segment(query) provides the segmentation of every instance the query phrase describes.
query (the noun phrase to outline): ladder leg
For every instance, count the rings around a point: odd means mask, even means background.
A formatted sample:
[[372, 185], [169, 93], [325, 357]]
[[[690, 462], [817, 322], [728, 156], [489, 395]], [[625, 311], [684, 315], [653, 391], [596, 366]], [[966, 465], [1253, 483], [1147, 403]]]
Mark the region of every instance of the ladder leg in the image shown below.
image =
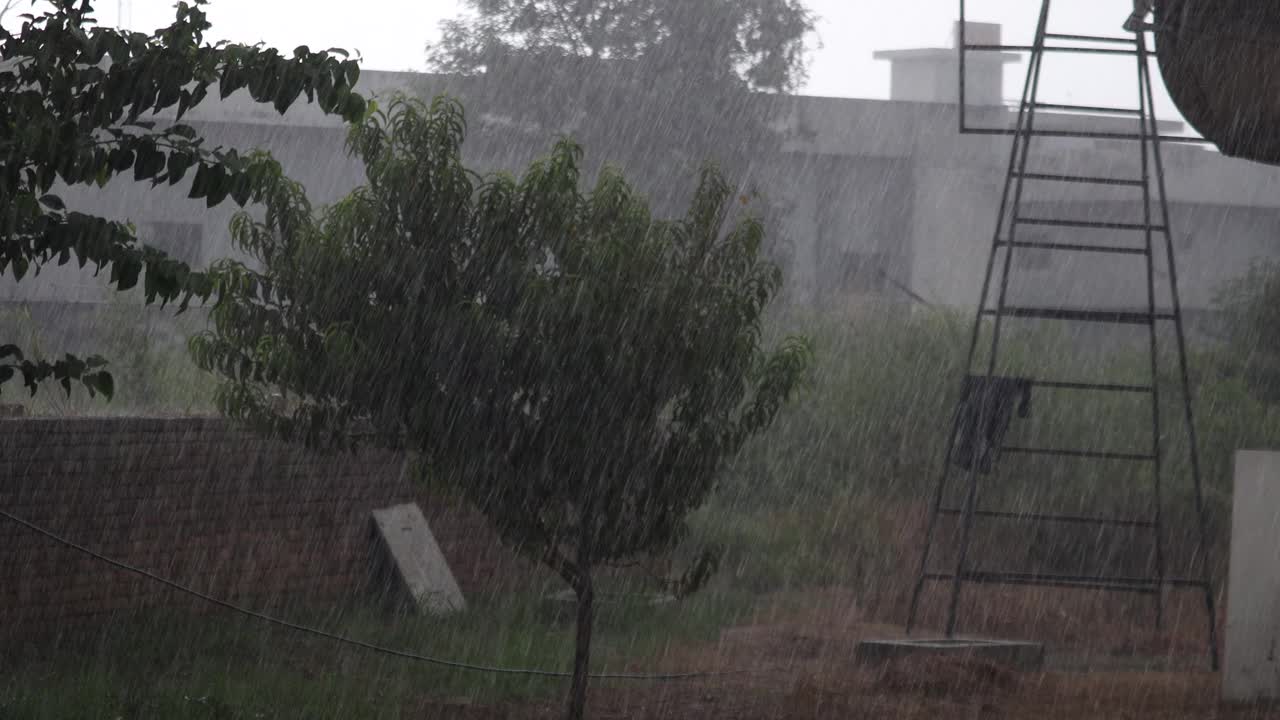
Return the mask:
[[[993, 328], [991, 347], [987, 362], [986, 378], [988, 383], [994, 374], [999, 350], [1003, 311], [1007, 300], [1017, 226], [1016, 221], [1024, 187], [1026, 171], [1034, 129], [1035, 109], [1038, 93], [1051, 0], [1043, 0], [1032, 50], [1019, 115], [1026, 118], [1019, 129], [1023, 139], [1020, 144], [1015, 133], [1014, 147], [1022, 147], [1014, 190], [1011, 218], [1008, 225], [1008, 245], [1005, 252]], [[961, 515], [961, 532], [957, 560], [952, 582], [946, 626], [946, 637], [954, 635], [961, 592], [966, 569], [973, 520], [978, 498], [978, 463], [975, 462], [969, 474], [969, 482]], [[985, 429], [990, 408], [984, 398], [980, 407], [978, 429]], [[981, 307], [977, 318], [980, 324], [983, 313]]]
[[1163, 550], [1162, 473], [1161, 438], [1159, 376], [1154, 269], [1154, 237], [1152, 222], [1150, 163], [1147, 132], [1149, 115], [1154, 118], [1154, 108], [1148, 106], [1146, 99], [1146, 75], [1141, 65], [1145, 60], [1139, 51], [1138, 58], [1139, 125], [1143, 205], [1143, 222], [1145, 226], [1145, 256], [1148, 311], [1152, 319], [1148, 326], [1151, 382], [1152, 472], [1153, 493], [1152, 506], [1155, 564], [1158, 587], [1154, 597], [1157, 628], [1163, 628], [1165, 563]]
[[[1013, 189], [1013, 182], [1017, 168], [1025, 165], [1024, 157], [1029, 148], [1029, 138], [1024, 138], [1022, 133], [1027, 117], [1033, 76], [1029, 69], [1023, 92], [1013, 140], [994, 233], [972, 328], [965, 369], [972, 368], [983, 322], [983, 310], [986, 306], [991, 287], [997, 255], [1005, 228], [1005, 219]], [[943, 468], [934, 496], [926, 529], [926, 535], [916, 580], [910, 602], [906, 630], [909, 635], [914, 628], [925, 583], [939, 512], [950, 479], [951, 465], [953, 459], [955, 435], [958, 429], [959, 413], [953, 413], [952, 426], [946, 449]]]
[[907, 635], [911, 634], [916, 622], [920, 599], [924, 588], [930, 555], [942, 503], [948, 483], [955, 442], [955, 436], [958, 430], [960, 416], [957, 411], [953, 416], [950, 434], [944, 460], [944, 468], [933, 499], [927, 524], [925, 538], [918, 571], [910, 602], [907, 622], [905, 629]]
[[[1197, 558], [1201, 564], [1201, 578], [1208, 623], [1208, 647], [1212, 669], [1216, 671], [1219, 667], [1216, 612], [1206, 512], [1204, 501], [1199, 454], [1186, 354], [1185, 330], [1183, 324], [1177, 280], [1176, 264], [1169, 225], [1169, 212], [1158, 130], [1154, 116], [1148, 119], [1151, 130], [1154, 163], [1163, 219], [1168, 267], [1178, 350], [1178, 357], [1184, 416], [1189, 442], [1189, 453], [1193, 480], [1195, 505], [1199, 533]], [[1150, 108], [1155, 106], [1145, 36], [1138, 34], [1138, 46], [1145, 101]]]

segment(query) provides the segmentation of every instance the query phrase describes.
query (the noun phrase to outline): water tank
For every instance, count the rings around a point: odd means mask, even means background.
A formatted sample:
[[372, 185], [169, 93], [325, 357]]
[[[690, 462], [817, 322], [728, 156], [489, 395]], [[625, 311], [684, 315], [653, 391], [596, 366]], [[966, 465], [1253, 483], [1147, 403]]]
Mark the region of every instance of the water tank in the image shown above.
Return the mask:
[[1224, 154], [1272, 164], [1280, 164], [1280, 3], [1276, 0], [1157, 0], [1155, 9], [1156, 51], [1161, 72], [1168, 92], [1188, 122], [1207, 139], [1216, 144]]

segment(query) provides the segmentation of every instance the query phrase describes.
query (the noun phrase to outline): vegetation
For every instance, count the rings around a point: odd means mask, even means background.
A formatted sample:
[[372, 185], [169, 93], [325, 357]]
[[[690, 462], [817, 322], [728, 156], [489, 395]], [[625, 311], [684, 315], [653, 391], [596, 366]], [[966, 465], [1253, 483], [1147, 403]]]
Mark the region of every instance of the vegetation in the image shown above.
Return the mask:
[[[469, 717], [464, 705], [521, 704], [552, 698], [562, 686], [562, 679], [460, 671], [378, 654], [262, 624], [256, 620], [221, 613], [193, 616], [185, 611], [150, 610], [100, 627], [68, 630], [57, 642], [25, 647], [10, 645], [0, 665], [0, 715], [8, 720], [87, 720], [101, 718], [190, 718], [194, 720], [221, 720], [263, 718], [310, 718], [316, 720], [364, 720], [407, 717]], [[362, 605], [286, 609], [288, 618], [387, 647], [483, 665], [565, 671], [572, 642], [562, 622], [543, 610], [543, 597], [532, 588], [529, 593], [469, 598], [469, 610], [447, 617], [389, 616], [380, 608]], [[665, 657], [670, 643], [713, 643], [721, 629], [738, 621], [747, 610], [747, 599], [735, 593], [708, 592], [681, 604], [655, 607], [641, 603], [620, 603], [601, 608], [596, 641], [597, 666], [609, 672], [627, 672], [636, 667], [666, 667], [683, 670]]]
[[804, 78], [805, 39], [814, 29], [814, 17], [799, 0], [765, 0], [747, 3], [724, 0], [696, 3], [674, 3], [661, 0], [465, 0], [472, 15], [442, 22], [442, 42], [428, 49], [432, 63], [444, 72], [472, 73], [503, 65], [514, 57], [531, 58], [557, 56], [647, 62], [652, 70], [660, 72], [699, 70], [733, 73], [754, 90], [793, 91]]
[[[818, 358], [812, 386], [783, 410], [769, 431], [752, 440], [730, 466], [711, 503], [695, 517], [695, 537], [724, 546], [724, 563], [744, 589], [760, 592], [834, 584], [867, 590], [877, 585], [866, 573], [879, 572], [879, 582], [915, 562], [915, 537], [898, 538], [885, 520], [918, 511], [937, 483], [968, 338], [965, 313], [923, 311], [907, 316], [879, 309], [857, 317], [818, 317], [793, 311], [773, 323], [813, 338]], [[1200, 338], [1189, 360], [1216, 573], [1224, 569], [1233, 457], [1238, 448], [1280, 446], [1280, 409], [1240, 369], [1241, 356], [1233, 344], [1221, 345]], [[1148, 513], [1152, 486], [1148, 469], [1120, 464], [1007, 456], [982, 490], [984, 504], [1011, 510], [1072, 512], [1116, 516]], [[1142, 451], [1150, 447], [1150, 410], [1144, 399], [1106, 394], [1040, 391], [1027, 418], [1013, 421], [1011, 443]], [[1147, 381], [1144, 338], [1107, 354], [1071, 335], [1042, 332], [1008, 335], [1003, 373], [1139, 384]], [[1161, 336], [1162, 419], [1165, 433], [1165, 502], [1167, 522], [1184, 532], [1168, 536], [1175, 558], [1187, 559], [1195, 530], [1190, 472], [1173, 336]], [[1042, 542], [1026, 560], [1052, 567], [1073, 562], [1082, 540], [1065, 532]], [[1234, 310], [1222, 316], [1232, 325], [1242, 322]]]
[[[256, 102], [268, 103], [283, 114], [303, 93], [326, 111], [356, 121], [365, 115], [365, 101], [351, 90], [358, 76], [358, 65], [339, 50], [317, 53], [300, 46], [290, 58], [265, 47], [203, 42], [210, 26], [198, 0], [177, 3], [175, 23], [150, 35], [96, 27], [91, 0], [51, 0], [52, 9], [39, 15], [27, 14], [17, 35], [0, 27], [0, 207], [2, 211], [0, 270], [19, 281], [51, 265], [72, 263], [107, 272], [109, 286], [126, 291], [141, 282], [147, 302], [176, 302], [184, 310], [193, 299], [206, 299], [216, 290], [209, 279], [155, 249], [139, 244], [130, 224], [71, 210], [55, 192], [70, 185], [103, 186], [113, 180], [176, 184], [190, 177], [190, 195], [214, 206], [230, 198], [239, 205], [262, 200], [263, 179], [280, 173], [278, 165], [263, 154], [241, 155], [235, 149], [207, 148], [191, 126], [180, 123], [185, 112], [205, 99], [212, 89], [222, 97], [245, 88]], [[114, 394], [115, 384], [101, 356], [35, 360], [12, 343], [0, 345], [0, 385], [20, 376], [33, 394], [41, 381], [55, 379], [69, 392], [77, 381], [93, 393]], [[172, 122], [155, 114], [173, 109]]]
[[51, 305], [10, 304], [0, 309], [0, 334], [25, 348], [29, 357], [36, 361], [45, 360], [53, 347], [70, 353], [95, 350], [111, 358], [117, 389], [110, 403], [101, 403], [83, 393], [40, 393], [10, 398], [7, 403], [22, 405], [28, 414], [42, 416], [80, 416], [91, 415], [162, 416], [210, 414], [216, 411], [213, 401], [216, 379], [196, 366], [182, 340], [201, 330], [208, 315], [200, 308], [177, 316], [160, 307], [143, 305], [138, 293], [118, 293], [110, 302], [73, 304], [56, 309]]
[[198, 364], [227, 378], [217, 401], [225, 414], [309, 442], [344, 438], [355, 422], [368, 422], [384, 442], [416, 452], [431, 473], [452, 482], [510, 543], [546, 563], [575, 591], [578, 601], [578, 638], [569, 717], [582, 717], [593, 619], [593, 574], [602, 565], [662, 551], [678, 540], [683, 517], [705, 499], [724, 460], [769, 423], [800, 380], [810, 355], [803, 340], [789, 339], [767, 353], [761, 345], [761, 315], [781, 282], [780, 270], [761, 258], [762, 228], [750, 214], [730, 218], [737, 201], [717, 171], [706, 169], [684, 219], [659, 222], [616, 170], [606, 170], [590, 193], [579, 190], [579, 148], [564, 140], [519, 180], [501, 174], [476, 184], [460, 160], [464, 129], [461, 107], [442, 97], [429, 106], [401, 98], [350, 131], [350, 148], [365, 164], [368, 183], [332, 207], [314, 215], [295, 185], [270, 194], [264, 222], [242, 213], [233, 224], [234, 242], [261, 262], [261, 272], [227, 260], [213, 271], [226, 291], [212, 311], [215, 329], [192, 340]]
[[[777, 109], [767, 94], [794, 91], [805, 79], [807, 45], [814, 29], [814, 18], [802, 0], [700, 0], [696, 3], [655, 0], [467, 0], [470, 13], [444, 23], [441, 43], [429, 48], [429, 64], [436, 70], [474, 76], [467, 93], [470, 110], [512, 119], [519, 125], [532, 127], [526, 136], [536, 147], [550, 134], [569, 133], [592, 152], [596, 162], [617, 165], [650, 199], [652, 208], [668, 216], [682, 212], [704, 162], [713, 161], [749, 188], [791, 136], [776, 129]], [[783, 230], [787, 199], [771, 194], [760, 200], [771, 251], [784, 261], [791, 243]]]
[[1216, 302], [1223, 312], [1226, 347], [1223, 359], [1232, 371], [1240, 373], [1247, 386], [1261, 399], [1270, 404], [1280, 404], [1280, 261], [1260, 261], [1253, 264], [1246, 273], [1226, 284], [1217, 292]]

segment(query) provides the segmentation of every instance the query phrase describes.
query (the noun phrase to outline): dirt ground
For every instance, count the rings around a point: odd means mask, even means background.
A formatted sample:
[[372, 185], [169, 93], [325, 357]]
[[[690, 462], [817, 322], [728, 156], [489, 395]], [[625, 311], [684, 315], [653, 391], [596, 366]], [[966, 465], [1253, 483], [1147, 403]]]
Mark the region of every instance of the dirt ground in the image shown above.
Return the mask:
[[[901, 626], [868, 619], [875, 614], [859, 608], [841, 592], [812, 595], [807, 606], [784, 603], [762, 612], [748, 624], [725, 631], [717, 643], [699, 647], [671, 648], [661, 664], [667, 670], [696, 668], [725, 673], [707, 678], [651, 684], [598, 684], [592, 688], [589, 716], [595, 720], [637, 719], [750, 720], [914, 718], [933, 720], [981, 718], [1020, 720], [1098, 719], [1137, 720], [1280, 719], [1280, 705], [1229, 705], [1218, 702], [1220, 675], [1209, 671], [1192, 608], [1171, 602], [1164, 632], [1155, 632], [1138, 608], [1077, 601], [1071, 607], [1079, 622], [1061, 622], [1067, 611], [1017, 597], [1019, 606], [1036, 608], [1035, 617], [1003, 619], [995, 630], [1025, 631], [1027, 622], [1057, 629], [1046, 637], [1050, 651], [1044, 672], [1019, 672], [985, 662], [912, 658], [877, 667], [861, 667], [853, 658], [858, 639], [902, 636]], [[479, 702], [431, 702], [410, 710], [409, 717], [530, 720], [559, 717], [562, 707], [552, 700], [535, 705], [486, 706]], [[989, 608], [993, 597], [982, 598]]]

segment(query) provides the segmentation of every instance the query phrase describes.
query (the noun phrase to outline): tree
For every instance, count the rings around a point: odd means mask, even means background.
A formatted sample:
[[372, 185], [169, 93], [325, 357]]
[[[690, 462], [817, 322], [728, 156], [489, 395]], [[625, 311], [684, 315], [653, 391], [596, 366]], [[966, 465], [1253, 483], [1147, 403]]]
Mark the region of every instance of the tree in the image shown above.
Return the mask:
[[606, 170], [589, 194], [579, 190], [581, 150], [564, 140], [519, 179], [503, 174], [480, 179], [460, 162], [464, 125], [460, 106], [442, 96], [429, 105], [401, 98], [350, 131], [349, 148], [365, 164], [368, 183], [332, 207], [313, 214], [299, 188], [269, 194], [267, 218], [260, 222], [242, 212], [233, 223], [233, 240], [262, 264], [260, 272], [228, 259], [214, 271], [224, 292], [212, 311], [213, 329], [190, 342], [197, 363], [225, 378], [216, 398], [223, 413], [272, 432], [313, 443], [344, 442], [355, 422], [368, 423], [381, 443], [414, 451], [435, 479], [452, 484], [489, 519], [507, 542], [546, 563], [576, 592], [579, 607], [570, 718], [583, 714], [593, 615], [593, 573], [600, 565], [658, 552], [677, 541], [684, 516], [704, 500], [721, 465], [748, 437], [765, 428], [796, 386], [810, 356], [806, 341], [793, 339], [768, 352], [761, 348], [761, 315], [780, 283], [779, 271], [761, 257], [762, 228], [748, 213], [729, 222], [735, 196], [716, 170], [704, 170], [686, 216], [659, 222], [616, 170]]
[[4, 0], [0, 5], [0, 21], [19, 4], [20, 0]]
[[[303, 93], [326, 111], [357, 121], [365, 115], [365, 101], [351, 89], [358, 77], [358, 64], [339, 49], [316, 53], [303, 46], [287, 58], [274, 49], [225, 43], [207, 45], [202, 38], [210, 26], [199, 1], [177, 3], [175, 23], [150, 35], [96, 27], [91, 0], [49, 0], [52, 9], [39, 15], [26, 14], [17, 35], [0, 27], [0, 263], [0, 269], [19, 281], [51, 264], [92, 265], [95, 273], [109, 269], [109, 286], [122, 291], [143, 283], [146, 302], [177, 303], [181, 312], [194, 298], [207, 299], [214, 288], [208, 277], [152, 248], [139, 244], [130, 225], [71, 210], [53, 191], [56, 185], [104, 185], [114, 178], [131, 174], [133, 181], [174, 185], [191, 176], [190, 198], [203, 198], [211, 208], [229, 197], [239, 205], [264, 200], [265, 179], [281, 175], [279, 166], [265, 154], [240, 155], [235, 149], [207, 148], [191, 126], [180, 123], [185, 113], [215, 90], [222, 98], [243, 88], [255, 99], [284, 113]], [[74, 381], [110, 396], [115, 385], [102, 357], [82, 359], [69, 355], [56, 362], [27, 360], [18, 345], [0, 345], [0, 385], [19, 375], [33, 394], [41, 381], [56, 378], [69, 393]], [[172, 122], [154, 115], [174, 108]]]
[[814, 17], [799, 0], [706, 0], [695, 2], [665, 0], [465, 0], [473, 14], [441, 23], [441, 43], [429, 47], [429, 60], [443, 72], [469, 73], [481, 71], [516, 55], [534, 56], [551, 55], [620, 60], [647, 59], [667, 69], [691, 70], [708, 69], [733, 71], [752, 89], [782, 92], [793, 91], [805, 77], [804, 53], [806, 36], [814, 30]]
[[[682, 179], [696, 177], [701, 164], [713, 159], [732, 176], [751, 183], [755, 168], [767, 167], [785, 139], [772, 125], [772, 106], [761, 94], [791, 92], [804, 81], [806, 42], [814, 28], [814, 17], [799, 0], [466, 0], [471, 13], [443, 23], [441, 41], [427, 49], [430, 65], [438, 71], [480, 76], [482, 86], [471, 106], [538, 124], [537, 136], [566, 131], [601, 155], [599, 160], [621, 166], [649, 195], [655, 207], [674, 213], [693, 188]], [[765, 198], [772, 206], [764, 216], [772, 231], [781, 198]]]

